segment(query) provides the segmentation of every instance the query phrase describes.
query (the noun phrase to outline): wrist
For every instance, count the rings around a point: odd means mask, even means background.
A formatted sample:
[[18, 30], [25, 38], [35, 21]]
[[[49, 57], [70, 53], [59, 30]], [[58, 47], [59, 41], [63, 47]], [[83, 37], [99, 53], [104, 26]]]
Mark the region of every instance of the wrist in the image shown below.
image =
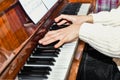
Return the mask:
[[91, 23], [93, 23], [93, 19], [92, 15], [88, 15], [86, 19], [86, 22]]

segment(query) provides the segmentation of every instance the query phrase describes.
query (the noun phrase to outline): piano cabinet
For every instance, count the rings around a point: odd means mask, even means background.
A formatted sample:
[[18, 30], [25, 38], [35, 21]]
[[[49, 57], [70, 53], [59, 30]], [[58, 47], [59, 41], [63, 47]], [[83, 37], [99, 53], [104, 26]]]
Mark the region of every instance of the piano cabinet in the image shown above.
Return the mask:
[[[42, 18], [37, 24], [34, 24], [25, 12], [22, 7], [18, 1], [19, 0], [14, 0], [16, 2], [12, 2], [12, 4], [7, 7], [2, 6], [4, 7], [0, 10], [0, 79], [15, 79], [21, 69], [28, 59], [29, 57], [32, 53], [34, 49], [38, 43], [39, 38], [40, 39], [46, 34], [50, 27], [54, 22], [54, 18], [59, 15], [61, 11], [67, 4], [72, 2], [72, 0], [66, 1], [68, 0], [58, 0], [48, 12]], [[77, 72], [78, 66], [80, 61], [80, 57], [76, 56], [78, 57], [73, 57], [72, 62], [71, 70], [69, 72], [67, 79], [70, 80], [75, 80], [75, 79]], [[75, 56], [78, 55], [82, 54], [82, 50], [84, 49], [84, 42], [80, 41], [79, 40], [79, 45], [81, 46], [77, 46], [77, 48]], [[84, 0], [76, 0], [75, 0], [73, 2], [75, 1], [80, 2]], [[86, 1], [90, 3], [89, 0], [85, 0]], [[3, 0], [1, 1], [5, 1], [7, 0]], [[81, 54], [78, 54], [79, 53]]]

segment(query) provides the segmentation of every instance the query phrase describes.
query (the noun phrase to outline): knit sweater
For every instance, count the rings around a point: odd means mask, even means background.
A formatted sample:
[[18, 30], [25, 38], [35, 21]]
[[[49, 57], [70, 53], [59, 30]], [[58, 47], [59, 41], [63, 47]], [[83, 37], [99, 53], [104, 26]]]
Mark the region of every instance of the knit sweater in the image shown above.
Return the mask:
[[115, 57], [120, 58], [120, 7], [116, 8], [118, 9], [113, 9], [109, 12], [105, 11], [100, 12], [96, 14], [89, 14], [93, 16], [93, 24], [91, 23], [83, 23], [80, 28], [79, 33], [79, 38], [90, 45], [97, 50], [105, 55], [112, 57]]

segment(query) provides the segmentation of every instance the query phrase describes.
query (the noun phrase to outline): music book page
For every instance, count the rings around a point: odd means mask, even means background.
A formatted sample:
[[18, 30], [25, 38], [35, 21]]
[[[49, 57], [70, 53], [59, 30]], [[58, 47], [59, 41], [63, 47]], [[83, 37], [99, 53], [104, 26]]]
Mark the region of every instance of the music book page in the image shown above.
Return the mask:
[[27, 14], [34, 23], [37, 24], [39, 21], [46, 13], [48, 11], [46, 7], [41, 0], [19, 0], [20, 3]]
[[42, 0], [43, 2], [46, 6], [48, 10], [59, 0]]

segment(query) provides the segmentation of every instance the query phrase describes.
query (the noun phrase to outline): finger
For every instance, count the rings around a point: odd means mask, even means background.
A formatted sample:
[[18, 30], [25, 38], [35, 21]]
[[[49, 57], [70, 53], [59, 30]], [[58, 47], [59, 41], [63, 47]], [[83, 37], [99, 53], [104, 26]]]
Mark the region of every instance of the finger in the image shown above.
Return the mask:
[[44, 38], [40, 40], [39, 39], [39, 43], [44, 44], [42, 45], [46, 45], [56, 41], [59, 40], [60, 37], [58, 37], [59, 35], [59, 31], [51, 31], [47, 34], [46, 34]]
[[55, 37], [56, 38], [51, 38], [41, 44], [46, 45], [52, 43], [59, 40], [59, 38]]
[[61, 16], [59, 16], [54, 19], [56, 23], [57, 22], [58, 22], [63, 19]]
[[60, 40], [59, 34], [58, 30], [57, 33], [46, 37], [46, 39], [43, 43], [44, 45], [49, 44], [58, 40]]
[[70, 25], [72, 23], [67, 23], [69, 22], [65, 23], [65, 25]]
[[66, 21], [68, 16], [63, 14], [59, 16], [54, 19], [56, 21], [54, 22], [59, 22], [61, 20], [66, 19]]
[[55, 46], [53, 47], [58, 48], [61, 46], [65, 43], [65, 39], [60, 40]]
[[49, 37], [44, 37], [43, 39], [39, 40], [39, 43], [42, 44], [48, 40], [49, 40]]
[[67, 21], [65, 20], [60, 21], [62, 22], [57, 23], [57, 25], [61, 25], [67, 23]]
[[54, 31], [49, 31], [43, 38], [39, 40], [39, 43], [42, 43], [49, 39], [50, 37], [51, 36], [57, 33]]

